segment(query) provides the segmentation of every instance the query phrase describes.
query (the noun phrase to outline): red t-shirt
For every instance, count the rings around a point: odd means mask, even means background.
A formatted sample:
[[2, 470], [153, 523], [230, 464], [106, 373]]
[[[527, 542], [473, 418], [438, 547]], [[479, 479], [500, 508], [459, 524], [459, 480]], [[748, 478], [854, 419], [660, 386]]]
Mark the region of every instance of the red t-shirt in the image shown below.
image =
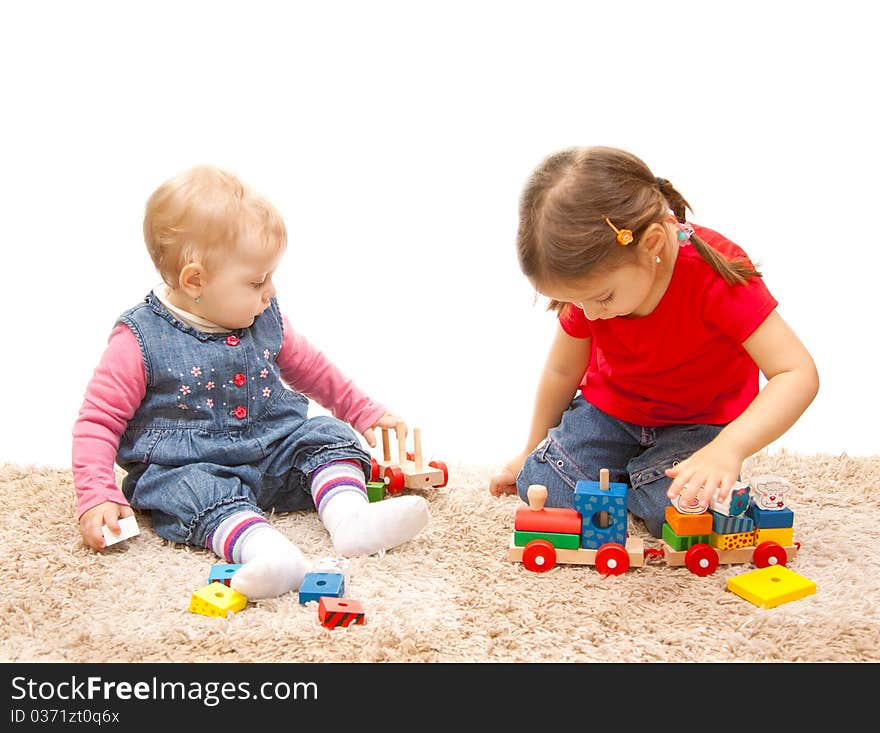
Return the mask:
[[[758, 368], [741, 345], [778, 305], [760, 277], [751, 278], [746, 285], [728, 285], [698, 253], [692, 244], [680, 248], [669, 286], [655, 310], [645, 317], [588, 321], [581, 309], [567, 303], [559, 313], [560, 326], [575, 338], [592, 338], [590, 362], [580, 386], [584, 398], [606, 413], [623, 420], [648, 427], [676, 424], [726, 424], [740, 415], [758, 393]], [[715, 231], [694, 225], [697, 236], [730, 259], [747, 258], [744, 250]]]

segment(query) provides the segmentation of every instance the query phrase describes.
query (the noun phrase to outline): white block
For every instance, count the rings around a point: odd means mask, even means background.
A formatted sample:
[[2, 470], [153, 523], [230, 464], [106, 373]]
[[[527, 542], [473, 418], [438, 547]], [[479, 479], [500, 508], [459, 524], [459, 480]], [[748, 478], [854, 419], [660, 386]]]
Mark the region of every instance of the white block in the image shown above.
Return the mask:
[[696, 503], [686, 504], [683, 501], [683, 497], [679, 493], [671, 503], [678, 511], [685, 514], [699, 514], [703, 513], [707, 510], [695, 499], [691, 500]]
[[102, 532], [107, 546], [114, 544], [126, 539], [130, 538], [139, 534], [139, 528], [134, 516], [131, 516], [119, 519], [120, 530], [120, 534], [112, 534], [105, 523], [102, 527]]
[[790, 496], [793, 488], [792, 484], [782, 476], [774, 475], [761, 475], [752, 478], [749, 483], [754, 493], [754, 503], [761, 509], [776, 511], [786, 508], [785, 499], [786, 495]]
[[736, 481], [724, 501], [718, 500], [717, 495], [710, 503], [710, 509], [715, 512], [728, 516], [737, 516], [743, 513], [747, 508], [749, 503], [750, 487], [740, 481]]

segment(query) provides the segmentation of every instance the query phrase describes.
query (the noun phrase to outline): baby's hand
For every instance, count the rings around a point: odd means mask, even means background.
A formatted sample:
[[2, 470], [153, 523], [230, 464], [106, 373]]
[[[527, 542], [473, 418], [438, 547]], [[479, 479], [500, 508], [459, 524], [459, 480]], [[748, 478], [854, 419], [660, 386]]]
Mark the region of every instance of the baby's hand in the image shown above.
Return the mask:
[[118, 519], [126, 517], [133, 516], [134, 513], [130, 506], [118, 504], [111, 501], [107, 501], [93, 507], [84, 513], [79, 520], [80, 530], [84, 544], [94, 550], [103, 550], [106, 545], [101, 527], [106, 524], [109, 530], [115, 534], [121, 532]]
[[690, 457], [665, 471], [667, 476], [674, 479], [666, 493], [672, 501], [680, 494], [682, 504], [687, 507], [695, 497], [702, 508], [706, 508], [715, 499], [722, 501], [728, 496], [738, 477], [742, 467], [742, 460], [714, 441], [694, 453]]
[[509, 495], [517, 493], [516, 479], [522, 467], [526, 457], [521, 455], [512, 460], [490, 478], [490, 482], [489, 489], [492, 496], [498, 497], [502, 495]]
[[397, 441], [405, 441], [406, 435], [406, 425], [404, 421], [396, 415], [387, 411], [374, 425], [364, 430], [363, 434], [371, 448], [375, 448], [377, 445], [375, 434], [375, 428], [396, 429], [402, 425], [402, 435], [399, 429], [397, 435]]

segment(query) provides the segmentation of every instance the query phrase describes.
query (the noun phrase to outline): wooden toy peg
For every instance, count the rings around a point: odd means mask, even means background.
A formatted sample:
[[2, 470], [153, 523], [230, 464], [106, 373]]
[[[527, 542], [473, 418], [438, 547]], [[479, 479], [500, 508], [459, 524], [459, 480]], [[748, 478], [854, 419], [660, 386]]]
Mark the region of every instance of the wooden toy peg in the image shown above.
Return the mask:
[[398, 461], [401, 466], [406, 466], [407, 457], [406, 444], [406, 440], [407, 432], [406, 425], [403, 421], [397, 422], [396, 430], [398, 445], [398, 450], [399, 456]]
[[[606, 468], [601, 468], [599, 474], [599, 486], [600, 490], [607, 491], [609, 490], [609, 470]], [[600, 528], [607, 528], [609, 525], [609, 516], [607, 511], [600, 511], [598, 520]]]
[[415, 468], [417, 472], [423, 472], [423, 461], [421, 441], [421, 435], [420, 428], [413, 428], [414, 454]]
[[541, 511], [544, 507], [547, 496], [547, 488], [543, 485], [534, 484], [529, 486], [527, 493], [529, 504], [529, 508], [533, 511]]
[[383, 459], [386, 463], [390, 461], [390, 452], [389, 431], [387, 428], [381, 427], [382, 439]]

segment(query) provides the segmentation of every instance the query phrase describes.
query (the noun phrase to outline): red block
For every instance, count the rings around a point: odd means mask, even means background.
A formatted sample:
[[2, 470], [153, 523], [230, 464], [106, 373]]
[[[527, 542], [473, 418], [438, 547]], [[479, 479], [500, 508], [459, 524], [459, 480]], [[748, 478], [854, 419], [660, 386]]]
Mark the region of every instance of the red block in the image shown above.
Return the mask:
[[527, 506], [522, 506], [517, 508], [515, 516], [515, 529], [522, 531], [547, 532], [570, 534], [581, 534], [581, 514], [574, 509], [560, 508], [546, 508], [536, 511], [532, 510]]
[[326, 596], [320, 596], [318, 606], [319, 623], [328, 628], [346, 627], [352, 624], [364, 625], [365, 621], [364, 609], [359, 601], [347, 598], [341, 598]]

